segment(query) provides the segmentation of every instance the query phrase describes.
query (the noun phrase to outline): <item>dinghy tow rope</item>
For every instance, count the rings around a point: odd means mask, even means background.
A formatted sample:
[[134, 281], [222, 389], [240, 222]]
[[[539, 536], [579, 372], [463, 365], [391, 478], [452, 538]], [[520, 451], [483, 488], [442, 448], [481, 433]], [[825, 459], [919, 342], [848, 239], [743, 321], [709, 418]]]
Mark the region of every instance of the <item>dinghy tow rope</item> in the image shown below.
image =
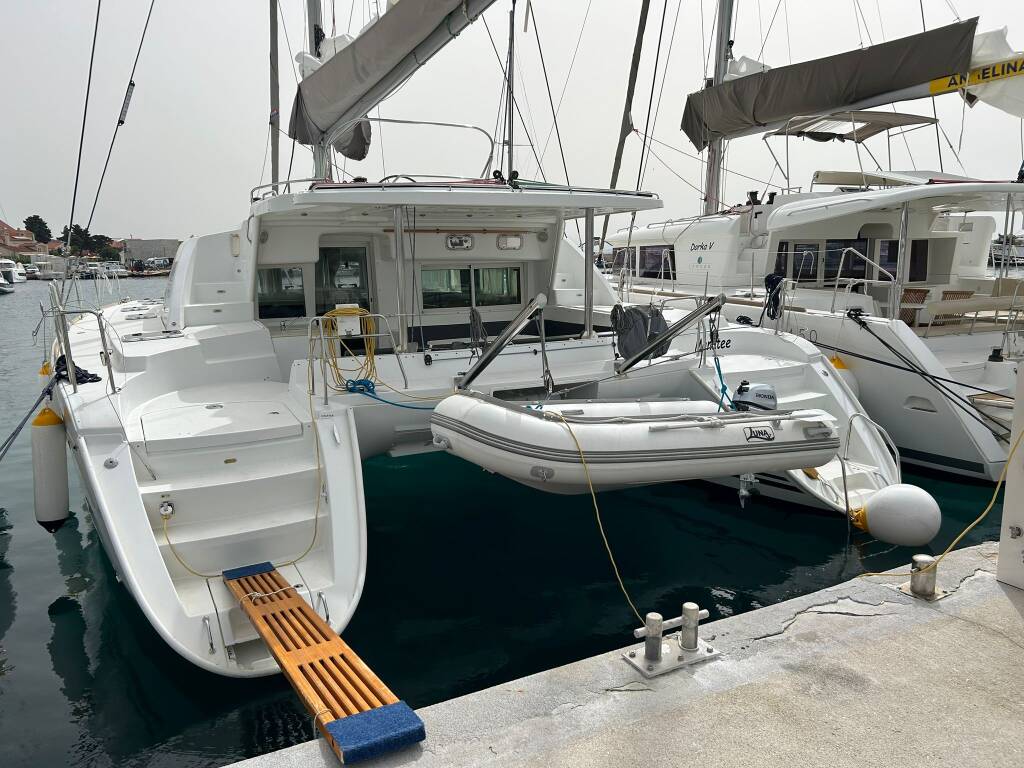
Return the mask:
[[622, 578], [604, 528], [599, 507], [583, 449], [568, 421], [559, 412], [555, 412], [559, 417], [566, 428], [575, 445], [578, 452], [588, 486], [599, 531], [613, 571], [619, 587], [633, 613], [640, 622], [644, 621], [629, 593]]

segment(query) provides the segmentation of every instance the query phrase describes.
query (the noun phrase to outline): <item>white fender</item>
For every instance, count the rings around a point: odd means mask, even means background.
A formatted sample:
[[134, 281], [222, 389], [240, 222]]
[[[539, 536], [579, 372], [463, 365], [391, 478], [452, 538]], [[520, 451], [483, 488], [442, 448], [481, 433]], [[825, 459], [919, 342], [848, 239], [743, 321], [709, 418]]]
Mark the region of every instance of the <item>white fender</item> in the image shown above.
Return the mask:
[[69, 492], [66, 444], [66, 432], [63, 419], [45, 405], [32, 422], [31, 431], [35, 516], [38, 523], [50, 533], [57, 531], [69, 517]]

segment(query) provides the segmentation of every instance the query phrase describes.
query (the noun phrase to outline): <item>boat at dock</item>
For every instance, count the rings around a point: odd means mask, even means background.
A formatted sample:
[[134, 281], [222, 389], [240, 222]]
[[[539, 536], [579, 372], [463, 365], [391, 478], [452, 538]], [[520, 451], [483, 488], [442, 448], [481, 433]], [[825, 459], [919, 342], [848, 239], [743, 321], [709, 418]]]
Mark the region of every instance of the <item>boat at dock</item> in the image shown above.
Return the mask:
[[[1009, 275], [1010, 259], [1000, 260], [998, 277], [987, 274], [997, 222], [988, 211], [1006, 211], [1001, 242], [1012, 242], [1013, 219], [1024, 209], [1024, 195], [1018, 182], [977, 180], [940, 171], [883, 169], [869, 146], [912, 130], [937, 127], [935, 118], [871, 108], [899, 101], [957, 92], [940, 73], [972, 72], [964, 98], [997, 99], [993, 104], [1013, 110], [1004, 96], [1023, 86], [1017, 79], [986, 88], [985, 66], [1011, 56], [1004, 29], [977, 35], [975, 18], [857, 51], [772, 69], [761, 66], [736, 74], [728, 35], [719, 35], [714, 81], [688, 97], [682, 127], [696, 148], [709, 151], [704, 214], [622, 229], [608, 238], [614, 250], [610, 272], [623, 299], [639, 301], [645, 296], [674, 297], [724, 291], [730, 299], [723, 313], [732, 320], [776, 328], [805, 337], [828, 355], [857, 392], [868, 413], [892, 436], [904, 462], [987, 481], [996, 481], [1006, 461], [1014, 372], [1024, 353], [1024, 282]], [[720, 202], [722, 142], [761, 132], [785, 185], [775, 193], [749, 192], [745, 202], [730, 206]], [[790, 175], [790, 144], [803, 138], [854, 145], [858, 167], [814, 172], [808, 189], [796, 186]], [[873, 75], [891, 55], [915, 59], [919, 67], [893, 78]], [[799, 86], [810, 67], [838, 73], [809, 90]], [[732, 2], [719, 5], [719, 29], [732, 29]], [[782, 93], [786, 99], [754, 107], [755, 94]], [[863, 83], [854, 95], [834, 85], [841, 82]], [[785, 141], [784, 155], [771, 149], [772, 141]], [[1016, 79], [1016, 67], [1003, 74]]]
[[[582, 221], [590, 243], [596, 217], [656, 211], [662, 204], [656, 195], [523, 180], [513, 168], [494, 169], [495, 141], [482, 127], [400, 120], [485, 136], [487, 150], [479, 177], [393, 174], [376, 181], [331, 181], [330, 146], [363, 156], [372, 122], [365, 114], [490, 3], [432, 2], [425, 17], [413, 3], [399, 3], [352, 43], [310, 70], [300, 85], [291, 134], [314, 148], [314, 178], [270, 182], [251, 189], [247, 214], [237, 227], [183, 241], [173, 261], [163, 300], [92, 308], [70, 304], [68, 286], [52, 284], [49, 316], [55, 321], [53, 414], [60, 414], [103, 547], [120, 579], [163, 640], [192, 664], [226, 676], [251, 677], [276, 673], [281, 667], [226, 583], [226, 573], [269, 564], [335, 633], [345, 629], [362, 595], [367, 558], [361, 459], [384, 454], [395, 457], [438, 451], [430, 421], [437, 405], [472, 383], [475, 393], [507, 403], [536, 402], [574, 418], [560, 403], [584, 400], [583, 413], [621, 401], [672, 402], [675, 414], [714, 409], [736, 463], [679, 464], [657, 481], [699, 476], [740, 488], [742, 500], [754, 491], [836, 511], [867, 526], [889, 491], [903, 489], [896, 453], [828, 359], [808, 341], [783, 332], [725, 321], [719, 300], [646, 298], [639, 303], [622, 302], [592, 261], [565, 237], [566, 222]], [[743, 443], [764, 443], [778, 421], [778, 444], [821, 439], [794, 462], [824, 462], [810, 467], [742, 461]], [[758, 418], [728, 413], [747, 387], [773, 396], [777, 412]], [[351, 80], [352, 63], [365, 45], [389, 52], [379, 71]], [[63, 450], [38, 460], [37, 491], [46, 498], [47, 462], [59, 463]], [[67, 508], [41, 510], [48, 525]], [[409, 42], [406, 26], [416, 23], [423, 35]], [[59, 429], [49, 415], [38, 428]]]

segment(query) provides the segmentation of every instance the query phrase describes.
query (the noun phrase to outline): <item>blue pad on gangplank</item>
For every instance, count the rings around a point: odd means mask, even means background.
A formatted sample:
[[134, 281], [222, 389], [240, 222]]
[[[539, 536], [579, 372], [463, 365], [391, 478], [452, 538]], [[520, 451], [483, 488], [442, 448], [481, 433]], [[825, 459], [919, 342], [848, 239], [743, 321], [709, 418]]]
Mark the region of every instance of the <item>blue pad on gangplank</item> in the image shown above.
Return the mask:
[[272, 571], [276, 568], [269, 562], [262, 562], [264, 563], [253, 564], [223, 571], [221, 576], [227, 581], [236, 580], [243, 577], [267, 573]]
[[395, 703], [345, 717], [326, 723], [324, 727], [335, 742], [343, 760], [347, 764], [379, 756], [400, 748], [410, 746], [425, 739], [425, 730], [423, 722], [403, 700]]

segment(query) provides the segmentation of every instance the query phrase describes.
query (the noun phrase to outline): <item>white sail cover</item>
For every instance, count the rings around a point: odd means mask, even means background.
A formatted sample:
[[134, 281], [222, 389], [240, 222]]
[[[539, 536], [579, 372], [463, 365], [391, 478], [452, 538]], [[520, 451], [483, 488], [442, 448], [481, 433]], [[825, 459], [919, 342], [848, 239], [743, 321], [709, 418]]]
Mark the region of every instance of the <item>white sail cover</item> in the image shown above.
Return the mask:
[[[302, 81], [293, 106], [288, 134], [301, 143], [312, 144], [328, 140], [346, 156], [365, 155], [369, 139], [367, 125], [357, 122], [490, 6], [494, 0], [401, 0], [388, 9], [379, 19]], [[366, 136], [353, 141], [353, 131]]]
[[[1007, 28], [1003, 28], [975, 35], [972, 54], [970, 82], [982, 83], [967, 87], [968, 103], [972, 106], [978, 100], [1010, 114], [1024, 118], [1024, 76], [1016, 73], [1024, 73], [1024, 53], [1014, 50], [1007, 41]], [[989, 78], [983, 79], [980, 74], [990, 65], [997, 65]]]

